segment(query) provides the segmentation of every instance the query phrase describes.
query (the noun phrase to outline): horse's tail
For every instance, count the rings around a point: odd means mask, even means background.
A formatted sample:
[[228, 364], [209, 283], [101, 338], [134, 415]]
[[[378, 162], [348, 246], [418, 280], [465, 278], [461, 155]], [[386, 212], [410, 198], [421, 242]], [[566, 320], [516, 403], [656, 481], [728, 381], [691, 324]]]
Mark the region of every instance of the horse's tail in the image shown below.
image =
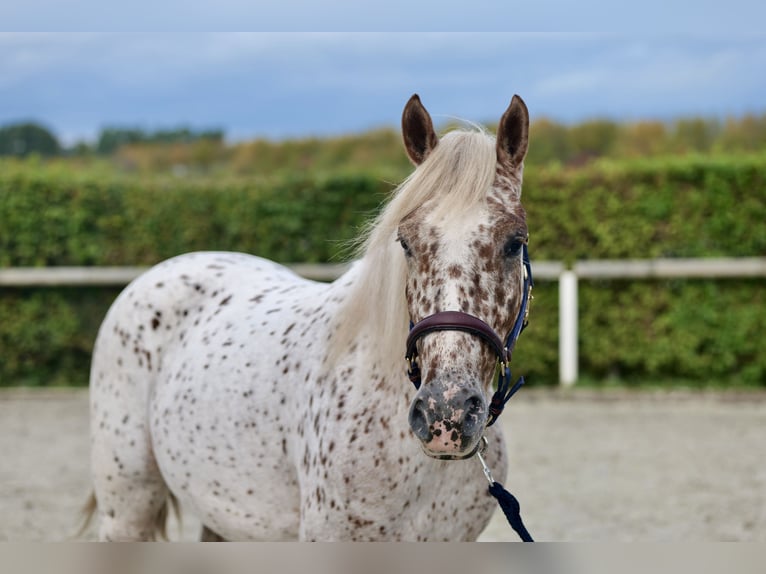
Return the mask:
[[[178, 500], [172, 493], [168, 493], [167, 499], [157, 513], [153, 526], [152, 539], [157, 539], [168, 540], [167, 531], [167, 520], [171, 509], [177, 521], [181, 524], [181, 517], [180, 506]], [[81, 538], [90, 525], [98, 509], [98, 503], [95, 492], [91, 491], [88, 499], [81, 509], [82, 523], [74, 538]]]
[[180, 527], [181, 521], [181, 514], [178, 499], [170, 492], [168, 492], [168, 496], [158, 512], [154, 523], [153, 536], [155, 540], [159, 534], [159, 538], [166, 541], [168, 540], [167, 531], [167, 520], [170, 513], [170, 508]]
[[82, 521], [79, 529], [74, 536], [74, 538], [81, 538], [90, 525], [98, 507], [97, 500], [95, 494], [92, 490], [88, 499], [81, 509]]

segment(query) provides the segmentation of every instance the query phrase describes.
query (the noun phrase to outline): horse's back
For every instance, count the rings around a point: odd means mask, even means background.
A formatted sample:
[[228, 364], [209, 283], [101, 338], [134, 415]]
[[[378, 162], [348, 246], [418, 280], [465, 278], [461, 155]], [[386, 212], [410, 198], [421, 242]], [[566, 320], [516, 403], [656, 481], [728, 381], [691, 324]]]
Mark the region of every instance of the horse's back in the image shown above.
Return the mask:
[[[91, 375], [92, 465], [104, 538], [146, 538], [146, 523], [165, 498], [167, 488], [197, 511], [215, 531], [213, 510], [236, 506], [243, 530], [253, 531], [253, 521], [271, 519], [272, 508], [259, 512], [238, 500], [236, 494], [254, 499], [252, 485], [265, 476], [240, 477], [242, 468], [258, 469], [262, 458], [284, 459], [284, 445], [270, 445], [265, 437], [279, 431], [273, 415], [287, 398], [273, 391], [275, 364], [265, 364], [265, 357], [276, 353], [265, 348], [292, 323], [291, 316], [324, 286], [303, 280], [284, 266], [256, 257], [238, 253], [200, 252], [179, 256], [157, 265], [131, 283], [117, 298], [102, 324], [95, 347]], [[282, 510], [283, 520], [273, 516], [275, 524], [263, 526], [281, 538], [297, 528], [297, 518]], [[271, 501], [284, 505], [294, 492], [272, 492]], [[141, 499], [126, 503], [125, 493], [140, 493]], [[239, 484], [251, 485], [240, 493], [233, 492]], [[289, 465], [286, 461], [279, 470], [289, 476]], [[139, 507], [142, 516], [133, 516]], [[272, 417], [262, 416], [271, 409]]]
[[271, 292], [291, 287], [306, 282], [285, 267], [265, 259], [240, 253], [216, 252], [197, 252], [178, 256], [156, 265], [130, 283], [113, 303], [102, 324], [95, 344], [91, 377], [91, 390], [98, 390], [107, 373], [116, 370], [126, 372], [126, 385], [139, 384], [139, 379], [147, 384], [163, 371], [162, 358], [177, 346], [189, 348], [185, 340], [189, 333], [217, 322], [216, 318], [228, 308], [254, 307]]

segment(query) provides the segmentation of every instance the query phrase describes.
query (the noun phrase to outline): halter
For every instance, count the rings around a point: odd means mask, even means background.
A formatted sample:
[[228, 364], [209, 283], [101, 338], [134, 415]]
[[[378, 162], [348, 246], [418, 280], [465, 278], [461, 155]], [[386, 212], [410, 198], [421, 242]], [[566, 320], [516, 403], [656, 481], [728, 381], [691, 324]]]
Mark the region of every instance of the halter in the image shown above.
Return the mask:
[[492, 349], [497, 358], [497, 389], [490, 402], [487, 428], [495, 423], [508, 401], [525, 382], [522, 376], [512, 387], [510, 364], [514, 347], [518, 338], [528, 323], [529, 307], [533, 282], [527, 244], [522, 245], [523, 273], [524, 277], [521, 306], [513, 326], [505, 339], [505, 343], [489, 325], [482, 320], [472, 315], [458, 311], [444, 311], [433, 314], [410, 326], [410, 330], [406, 344], [406, 359], [408, 366], [408, 375], [415, 388], [419, 390], [421, 383], [421, 374], [417, 359], [417, 341], [426, 334], [435, 331], [453, 330], [466, 332], [481, 339]]

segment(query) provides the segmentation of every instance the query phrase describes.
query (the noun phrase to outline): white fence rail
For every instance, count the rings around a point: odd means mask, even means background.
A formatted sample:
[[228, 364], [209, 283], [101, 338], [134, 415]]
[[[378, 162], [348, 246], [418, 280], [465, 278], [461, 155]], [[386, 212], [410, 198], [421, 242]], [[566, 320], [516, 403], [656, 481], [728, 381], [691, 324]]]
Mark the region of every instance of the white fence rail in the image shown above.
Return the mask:
[[[565, 386], [573, 385], [578, 377], [578, 283], [579, 279], [592, 280], [636, 280], [676, 278], [681, 279], [714, 279], [766, 277], [766, 257], [745, 258], [665, 259], [639, 260], [600, 260], [578, 261], [569, 270], [562, 262], [540, 261], [532, 263], [533, 277], [538, 281], [559, 281], [559, 373], [560, 383]], [[123, 286], [148, 269], [144, 267], [50, 267], [46, 268], [0, 268], [0, 287], [109, 286]], [[294, 264], [289, 266], [298, 274], [309, 279], [331, 282], [348, 269], [348, 264]]]

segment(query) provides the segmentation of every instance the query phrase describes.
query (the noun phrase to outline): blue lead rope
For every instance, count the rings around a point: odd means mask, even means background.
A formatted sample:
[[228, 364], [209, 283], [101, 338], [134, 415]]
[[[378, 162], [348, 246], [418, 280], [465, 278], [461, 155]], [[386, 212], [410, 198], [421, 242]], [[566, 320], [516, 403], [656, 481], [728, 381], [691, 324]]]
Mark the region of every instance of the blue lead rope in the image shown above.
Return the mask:
[[515, 496], [508, 491], [499, 482], [495, 481], [487, 464], [482, 454], [486, 448], [488, 443], [486, 437], [482, 437], [483, 445], [477, 450], [476, 455], [481, 465], [486, 478], [490, 484], [488, 493], [496, 499], [510, 525], [519, 536], [523, 542], [535, 542], [524, 524], [520, 514], [520, 504]]
[[508, 491], [499, 483], [495, 481], [489, 487], [489, 492], [498, 502], [509, 523], [519, 536], [523, 542], [535, 542], [523, 523], [520, 513], [520, 505], [515, 496]]

